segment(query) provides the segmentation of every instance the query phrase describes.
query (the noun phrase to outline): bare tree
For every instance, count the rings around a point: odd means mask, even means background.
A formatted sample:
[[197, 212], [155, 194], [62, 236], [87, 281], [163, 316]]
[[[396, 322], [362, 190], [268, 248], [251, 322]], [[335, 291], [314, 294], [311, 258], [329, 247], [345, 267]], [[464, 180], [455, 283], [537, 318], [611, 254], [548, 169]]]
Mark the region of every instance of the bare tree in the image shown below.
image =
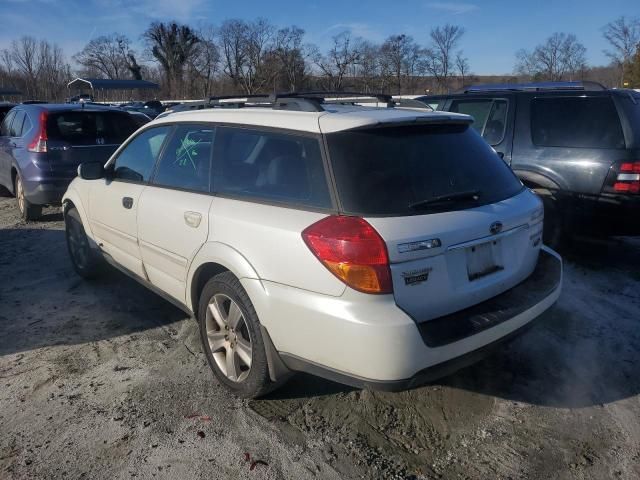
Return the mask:
[[211, 26], [200, 30], [199, 35], [201, 40], [198, 45], [196, 54], [190, 63], [193, 78], [190, 78], [192, 85], [191, 91], [200, 91], [202, 97], [208, 97], [211, 93], [212, 85], [214, 77], [218, 70], [220, 62], [220, 55], [218, 47], [215, 42], [215, 31]]
[[177, 24], [176, 22], [167, 23], [153, 22], [143, 36], [153, 57], [158, 61], [164, 71], [169, 95], [176, 97], [183, 95], [182, 89], [184, 68], [195, 55], [197, 50], [197, 46], [200, 40], [196, 32], [190, 26]]
[[402, 93], [403, 78], [410, 79], [416, 72], [416, 68], [420, 64], [421, 50], [411, 36], [401, 34], [399, 35], [393, 35], [386, 39], [380, 48], [381, 61], [383, 66], [383, 73], [393, 77], [396, 85], [397, 93]]
[[577, 39], [575, 35], [563, 33], [555, 33], [543, 43], [539, 45], [531, 52], [521, 49], [516, 54], [517, 61], [515, 70], [519, 74], [526, 75], [539, 80], [559, 81], [565, 79], [572, 80], [583, 72], [586, 62], [586, 48]]
[[469, 76], [470, 72], [470, 66], [468, 58], [464, 56], [463, 51], [458, 51], [455, 58], [455, 69], [457, 73], [460, 77], [462, 86], [465, 87], [465, 79]]
[[603, 29], [603, 36], [610, 44], [612, 49], [603, 51], [620, 69], [620, 86], [624, 86], [625, 72], [632, 60], [635, 53], [640, 44], [640, 19], [622, 16], [617, 19], [607, 24]]
[[342, 90], [344, 86], [344, 78], [348, 75], [350, 71], [353, 72], [360, 59], [361, 54], [362, 42], [359, 38], [354, 39], [349, 31], [345, 31], [333, 37], [332, 42], [332, 46], [325, 56], [316, 52], [314, 62], [319, 68], [326, 81], [326, 86], [331, 90]]
[[84, 67], [91, 72], [96, 71], [102, 76], [111, 79], [123, 78], [124, 74], [129, 71], [128, 66], [127, 54], [133, 54], [130, 48], [130, 41], [126, 36], [115, 33], [107, 36], [101, 36], [91, 40], [84, 48], [73, 57], [76, 62]]
[[430, 32], [431, 41], [431, 45], [427, 48], [425, 58], [425, 68], [435, 79], [440, 89], [449, 92], [449, 78], [455, 66], [454, 52], [459, 43], [464, 31], [463, 27], [447, 24], [442, 27], [437, 27]]
[[305, 81], [307, 73], [306, 62], [310, 54], [309, 49], [303, 44], [304, 34], [304, 30], [295, 26], [283, 28], [278, 30], [275, 37], [274, 46], [274, 54], [278, 58], [283, 76], [286, 80], [287, 88], [291, 91], [299, 90]]

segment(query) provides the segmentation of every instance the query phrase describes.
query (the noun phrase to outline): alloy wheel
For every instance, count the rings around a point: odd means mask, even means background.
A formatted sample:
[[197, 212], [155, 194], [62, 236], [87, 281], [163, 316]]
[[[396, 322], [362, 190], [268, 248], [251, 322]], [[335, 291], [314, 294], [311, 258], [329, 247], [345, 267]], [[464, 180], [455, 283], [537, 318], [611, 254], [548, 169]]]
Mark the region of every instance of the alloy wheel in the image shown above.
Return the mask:
[[210, 299], [206, 314], [206, 330], [209, 347], [216, 364], [222, 373], [230, 380], [236, 382], [241, 382], [246, 379], [250, 372], [252, 360], [252, 342], [245, 318], [238, 304], [227, 295], [218, 293]]
[[25, 205], [24, 190], [21, 179], [19, 176], [16, 181], [16, 197], [18, 205], [18, 207], [21, 213], [24, 213], [25, 209]]

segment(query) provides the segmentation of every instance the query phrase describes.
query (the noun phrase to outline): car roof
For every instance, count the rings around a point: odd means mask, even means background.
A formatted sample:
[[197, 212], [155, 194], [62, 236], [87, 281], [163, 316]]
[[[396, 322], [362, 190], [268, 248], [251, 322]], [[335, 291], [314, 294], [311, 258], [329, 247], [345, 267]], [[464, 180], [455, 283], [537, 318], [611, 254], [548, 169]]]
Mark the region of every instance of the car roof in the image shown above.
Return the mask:
[[52, 112], [75, 111], [95, 112], [106, 111], [127, 112], [117, 107], [113, 107], [105, 105], [89, 104], [76, 103], [54, 104], [42, 103], [44, 104], [29, 104], [21, 105], [22, 108], [26, 108], [32, 110]]
[[438, 123], [447, 123], [456, 122], [471, 123], [473, 119], [468, 115], [446, 112], [421, 111], [413, 109], [368, 107], [364, 106], [333, 104], [323, 104], [323, 110], [318, 112], [307, 112], [288, 110], [281, 110], [264, 107], [222, 108], [215, 108], [177, 112], [151, 122], [148, 126], [170, 123], [193, 122], [216, 122], [220, 123], [277, 128], [312, 133], [328, 133], [391, 124], [402, 124], [419, 122]]

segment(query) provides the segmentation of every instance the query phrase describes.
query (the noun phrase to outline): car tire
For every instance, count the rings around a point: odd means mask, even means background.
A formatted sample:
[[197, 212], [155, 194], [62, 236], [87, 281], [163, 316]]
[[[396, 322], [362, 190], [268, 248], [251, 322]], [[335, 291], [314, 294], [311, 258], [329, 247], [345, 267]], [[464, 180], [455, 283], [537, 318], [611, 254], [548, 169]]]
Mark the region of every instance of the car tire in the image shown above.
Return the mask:
[[80, 215], [75, 207], [71, 207], [66, 212], [64, 216], [65, 224], [65, 232], [68, 250], [74, 270], [81, 276], [86, 279], [91, 279], [96, 277], [100, 273], [102, 265], [102, 261], [101, 257], [91, 246], [88, 238], [84, 229]]
[[17, 174], [15, 180], [15, 188], [14, 188], [18, 209], [23, 220], [27, 221], [36, 220], [41, 217], [42, 210], [42, 206], [33, 204], [25, 197], [24, 186], [20, 174]]
[[[198, 312], [198, 318], [203, 348], [209, 364], [219, 382], [236, 395], [245, 398], [256, 398], [264, 395], [273, 390], [278, 384], [270, 381], [265, 344], [261, 332], [259, 321], [251, 300], [237, 278], [230, 272], [223, 272], [210, 279], [205, 285], [200, 296]], [[250, 354], [247, 359], [247, 346]]]

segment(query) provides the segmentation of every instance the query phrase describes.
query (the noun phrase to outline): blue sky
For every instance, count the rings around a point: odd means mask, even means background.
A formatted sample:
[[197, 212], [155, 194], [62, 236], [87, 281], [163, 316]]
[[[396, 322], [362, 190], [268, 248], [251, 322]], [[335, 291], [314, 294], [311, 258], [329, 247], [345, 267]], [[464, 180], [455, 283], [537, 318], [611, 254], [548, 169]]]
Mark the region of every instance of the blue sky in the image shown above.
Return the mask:
[[298, 25], [307, 31], [307, 40], [323, 47], [328, 45], [332, 36], [345, 30], [373, 41], [381, 41], [390, 34], [406, 33], [425, 44], [431, 27], [448, 23], [462, 25], [466, 30], [460, 46], [470, 60], [472, 71], [477, 74], [503, 74], [512, 72], [515, 52], [520, 48], [530, 49], [556, 31], [574, 33], [587, 48], [587, 57], [590, 64], [596, 65], [608, 63], [602, 51], [606, 46], [601, 30], [603, 25], [621, 15], [640, 16], [640, 0], [619, 0], [501, 1], [462, 0], [458, 1], [432, 0], [306, 0], [223, 0], [0, 0], [0, 49], [7, 46], [12, 39], [27, 34], [59, 43], [69, 55], [78, 51], [90, 38], [116, 31], [127, 35], [136, 42], [151, 21], [173, 19], [194, 25], [217, 24], [228, 18], [253, 19], [261, 15], [277, 25]]

